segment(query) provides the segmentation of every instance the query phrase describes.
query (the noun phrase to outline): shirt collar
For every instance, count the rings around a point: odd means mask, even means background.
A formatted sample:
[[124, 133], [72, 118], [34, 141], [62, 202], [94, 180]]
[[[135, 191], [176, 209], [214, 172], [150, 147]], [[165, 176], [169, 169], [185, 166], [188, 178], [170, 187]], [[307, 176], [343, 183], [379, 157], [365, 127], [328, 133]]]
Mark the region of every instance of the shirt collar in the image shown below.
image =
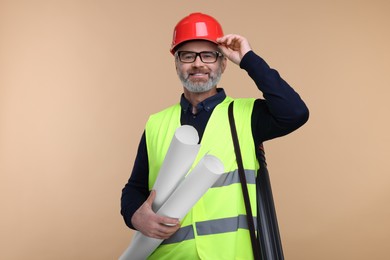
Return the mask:
[[[201, 110], [210, 111], [212, 110], [226, 98], [226, 96], [225, 92], [223, 88], [217, 88], [217, 94], [214, 95], [208, 98], [201, 102], [197, 105], [197, 111], [200, 112]], [[184, 97], [184, 93], [183, 95], [182, 93], [180, 103], [182, 109], [185, 113], [188, 111], [192, 111], [192, 106], [190, 102]]]

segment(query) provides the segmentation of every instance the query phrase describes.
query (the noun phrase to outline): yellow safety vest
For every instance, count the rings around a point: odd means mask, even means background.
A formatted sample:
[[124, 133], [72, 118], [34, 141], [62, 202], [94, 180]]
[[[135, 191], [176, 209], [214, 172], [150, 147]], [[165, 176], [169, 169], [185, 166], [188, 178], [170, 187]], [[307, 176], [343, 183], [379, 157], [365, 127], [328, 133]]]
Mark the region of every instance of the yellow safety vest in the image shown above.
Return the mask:
[[[168, 260], [177, 259], [208, 259], [212, 260], [223, 259], [253, 259], [249, 231], [247, 226], [246, 213], [229, 124], [228, 115], [228, 104], [234, 100], [228, 96], [223, 102], [216, 106], [208, 122], [201, 141], [201, 148], [193, 166], [207, 153], [218, 157], [224, 165], [225, 172], [213, 187], [209, 189], [184, 218], [181, 222], [181, 227], [173, 236], [166, 240], [152, 253], [148, 259]], [[179, 103], [151, 116], [146, 125], [146, 140], [149, 164], [149, 189], [151, 190], [155, 181], [166, 154], [175, 131], [180, 125], [181, 108]], [[251, 203], [252, 211], [255, 218], [257, 213], [256, 206], [256, 187], [255, 180], [257, 171], [259, 167], [256, 156], [251, 127], [251, 117], [254, 99], [235, 99], [234, 112], [235, 121], [241, 150]]]

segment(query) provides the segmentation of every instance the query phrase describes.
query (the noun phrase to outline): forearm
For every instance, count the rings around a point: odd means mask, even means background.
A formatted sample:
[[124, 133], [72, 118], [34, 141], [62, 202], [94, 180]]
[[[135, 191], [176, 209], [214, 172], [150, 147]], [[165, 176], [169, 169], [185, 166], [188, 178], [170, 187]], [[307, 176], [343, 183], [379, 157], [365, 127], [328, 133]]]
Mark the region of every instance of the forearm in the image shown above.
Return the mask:
[[135, 228], [131, 222], [132, 217], [136, 211], [143, 203], [146, 199], [149, 193], [147, 190], [143, 190], [143, 191], [138, 187], [134, 186], [130, 183], [128, 183], [122, 191], [121, 204], [121, 213], [127, 226], [132, 229], [136, 229]]
[[278, 124], [282, 127], [296, 127], [296, 125], [303, 125], [308, 119], [309, 113], [308, 109], [303, 101], [300, 97], [288, 83], [282, 79], [277, 71], [269, 67], [266, 62], [252, 51], [250, 51], [242, 58], [240, 65], [241, 68], [247, 71], [248, 75], [253, 79], [258, 88], [263, 94], [270, 113]]
[[122, 191], [121, 202], [121, 213], [127, 226], [133, 229], [135, 229], [131, 222], [131, 219], [135, 212], [145, 201], [149, 195], [148, 184], [148, 160], [145, 139], [145, 135], [143, 135], [140, 142], [137, 153], [131, 176]]

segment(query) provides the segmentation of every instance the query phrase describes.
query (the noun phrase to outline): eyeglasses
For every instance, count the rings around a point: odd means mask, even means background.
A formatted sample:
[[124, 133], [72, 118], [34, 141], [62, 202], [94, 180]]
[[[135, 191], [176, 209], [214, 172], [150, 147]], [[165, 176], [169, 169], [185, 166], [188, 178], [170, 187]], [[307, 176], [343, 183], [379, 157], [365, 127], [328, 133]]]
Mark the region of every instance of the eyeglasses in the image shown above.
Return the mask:
[[184, 51], [177, 51], [176, 55], [182, 63], [193, 63], [199, 55], [200, 58], [203, 63], [215, 63], [219, 57], [223, 54], [217, 51], [204, 51], [200, 52]]

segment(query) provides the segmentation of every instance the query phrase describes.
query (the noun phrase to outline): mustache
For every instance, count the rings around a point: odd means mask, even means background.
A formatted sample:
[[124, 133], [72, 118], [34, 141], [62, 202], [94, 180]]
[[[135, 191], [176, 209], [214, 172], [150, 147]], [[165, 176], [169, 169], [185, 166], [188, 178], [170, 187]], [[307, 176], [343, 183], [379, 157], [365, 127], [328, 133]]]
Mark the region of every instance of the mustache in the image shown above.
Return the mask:
[[210, 71], [208, 70], [196, 69], [192, 69], [194, 70], [190, 70], [186, 73], [189, 74], [195, 74], [197, 73], [210, 74]]

